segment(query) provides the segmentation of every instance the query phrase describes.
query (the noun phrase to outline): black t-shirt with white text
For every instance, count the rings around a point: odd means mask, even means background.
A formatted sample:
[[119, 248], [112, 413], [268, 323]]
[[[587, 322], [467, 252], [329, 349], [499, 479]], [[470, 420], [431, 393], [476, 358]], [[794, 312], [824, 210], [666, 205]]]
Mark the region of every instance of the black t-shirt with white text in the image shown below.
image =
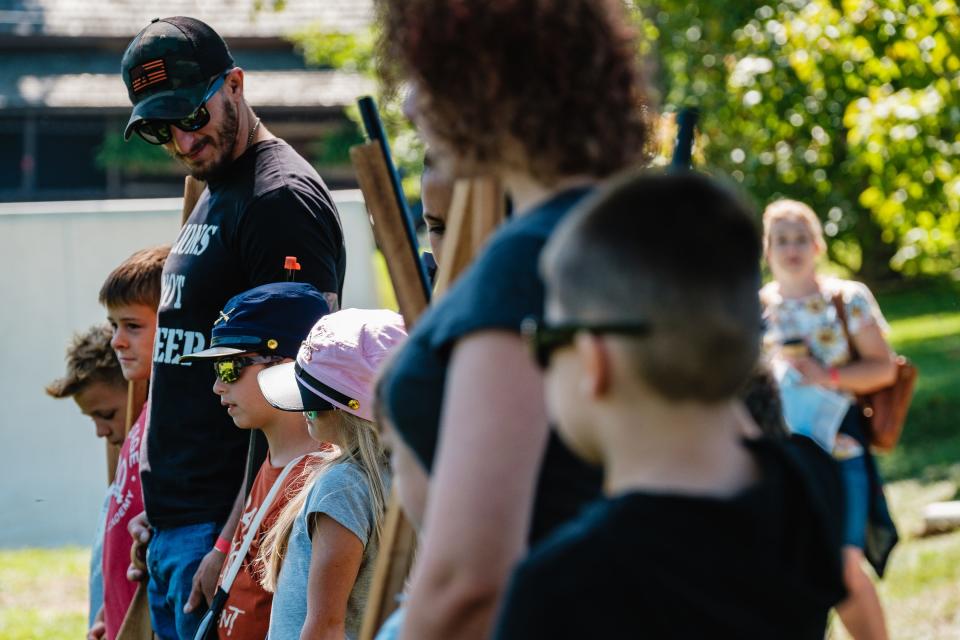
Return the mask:
[[156, 337], [154, 347], [146, 457], [141, 463], [144, 498], [148, 518], [153, 526], [166, 528], [213, 521], [222, 522], [228, 517], [242, 480], [248, 434], [235, 426], [212, 390], [214, 372], [206, 362], [179, 363], [179, 356], [208, 348], [212, 327], [228, 298], [258, 285], [285, 280], [284, 256], [296, 256], [302, 267], [296, 278], [341, 298], [346, 260], [342, 228], [332, 197], [313, 167], [280, 138], [254, 144], [232, 164], [228, 175], [208, 185], [180, 233], [164, 266]]

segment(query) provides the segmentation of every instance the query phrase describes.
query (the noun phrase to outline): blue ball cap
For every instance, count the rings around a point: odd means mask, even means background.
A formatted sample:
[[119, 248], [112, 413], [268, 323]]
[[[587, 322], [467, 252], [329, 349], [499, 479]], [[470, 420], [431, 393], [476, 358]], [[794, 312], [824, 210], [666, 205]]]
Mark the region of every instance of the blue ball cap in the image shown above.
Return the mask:
[[201, 359], [214, 359], [251, 351], [264, 355], [276, 355], [295, 359], [301, 343], [319, 318], [329, 313], [329, 307], [321, 292], [310, 284], [290, 282], [281, 282], [262, 285], [238, 294], [227, 301], [213, 325], [210, 348], [180, 357], [180, 363]]

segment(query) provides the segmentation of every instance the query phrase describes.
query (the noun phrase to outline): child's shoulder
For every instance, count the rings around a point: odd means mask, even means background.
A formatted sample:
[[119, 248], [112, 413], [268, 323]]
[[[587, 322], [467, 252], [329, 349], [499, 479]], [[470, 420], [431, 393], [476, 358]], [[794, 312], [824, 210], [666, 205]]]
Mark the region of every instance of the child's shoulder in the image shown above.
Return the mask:
[[616, 541], [623, 538], [624, 534], [617, 525], [617, 509], [611, 500], [604, 499], [594, 502], [582, 511], [580, 516], [562, 526], [532, 549], [528, 556], [529, 564], [542, 567], [583, 565], [595, 567], [598, 557], [615, 553]]
[[860, 282], [853, 280], [849, 280], [836, 277], [825, 277], [820, 279], [820, 287], [825, 297], [830, 298], [838, 296], [846, 303], [858, 298], [872, 299], [872, 295], [866, 285]]
[[348, 460], [337, 462], [325, 462], [326, 467], [318, 473], [311, 488], [311, 493], [321, 494], [346, 487], [362, 487], [366, 490], [367, 480], [361, 468], [354, 462]]

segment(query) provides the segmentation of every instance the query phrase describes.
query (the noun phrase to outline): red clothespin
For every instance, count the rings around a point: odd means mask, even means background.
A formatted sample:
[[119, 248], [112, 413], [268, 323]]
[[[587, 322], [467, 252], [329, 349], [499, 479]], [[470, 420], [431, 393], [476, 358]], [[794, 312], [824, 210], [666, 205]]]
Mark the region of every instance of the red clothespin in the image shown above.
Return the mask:
[[286, 256], [284, 262], [284, 268], [287, 272], [287, 282], [295, 282], [296, 272], [301, 270], [301, 266], [297, 260], [297, 256]]

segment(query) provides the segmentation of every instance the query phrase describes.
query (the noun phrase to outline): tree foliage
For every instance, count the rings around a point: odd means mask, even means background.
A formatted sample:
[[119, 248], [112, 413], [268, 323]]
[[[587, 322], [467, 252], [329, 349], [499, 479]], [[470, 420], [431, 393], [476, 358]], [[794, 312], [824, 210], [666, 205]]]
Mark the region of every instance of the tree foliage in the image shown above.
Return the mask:
[[758, 2], [689, 3], [677, 1], [657, 2], [637, 0], [641, 24], [653, 45], [664, 110], [693, 102], [702, 108], [700, 150], [709, 168], [732, 175], [762, 204], [781, 195], [807, 201], [823, 217], [832, 259], [873, 281], [890, 275], [890, 268], [905, 275], [945, 273], [957, 269], [960, 259], [957, 237], [960, 232], [960, 18], [956, 0], [928, 0], [912, 3], [890, 0], [790, 0], [775, 5]]
[[[692, 103], [702, 110], [697, 156], [707, 170], [732, 176], [762, 205], [780, 196], [807, 201], [822, 216], [831, 259], [873, 282], [894, 275], [957, 273], [960, 260], [960, 21], [957, 0], [784, 0], [775, 4], [754, 0], [696, 3], [679, 0], [635, 0], [630, 6], [643, 33], [657, 99], [666, 115]], [[372, 74], [372, 32], [338, 34], [313, 24], [293, 37], [310, 65]], [[422, 147], [395, 102], [381, 101], [381, 111], [408, 191], [415, 192]]]
[[[372, 28], [352, 33], [346, 33], [327, 29], [320, 23], [314, 23], [291, 35], [291, 39], [309, 66], [332, 69], [374, 76], [374, 35]], [[376, 96], [381, 118], [390, 140], [391, 153], [402, 179], [404, 190], [408, 197], [417, 197], [419, 193], [419, 176], [422, 170], [423, 146], [414, 130], [403, 115], [399, 98], [388, 98], [381, 93]], [[351, 128], [338, 133], [335, 140], [324, 141], [322, 158], [315, 159], [325, 162], [349, 162], [348, 147], [363, 141], [362, 120], [356, 105], [347, 106], [346, 112], [353, 124]]]

